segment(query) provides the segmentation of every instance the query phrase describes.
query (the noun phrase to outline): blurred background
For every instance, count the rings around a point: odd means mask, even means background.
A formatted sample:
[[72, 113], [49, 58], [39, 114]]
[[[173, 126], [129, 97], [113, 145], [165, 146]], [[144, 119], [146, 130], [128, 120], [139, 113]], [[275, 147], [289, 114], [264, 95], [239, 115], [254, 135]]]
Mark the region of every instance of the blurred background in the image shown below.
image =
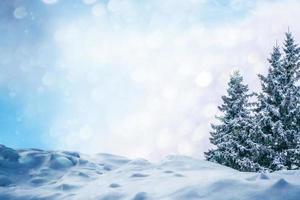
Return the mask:
[[218, 112], [217, 108], [224, 93], [230, 73], [239, 68], [251, 90], [259, 91], [259, 83], [256, 74], [266, 72], [268, 66], [267, 59], [274, 45], [283, 43], [284, 34], [289, 28], [295, 37], [296, 41], [300, 41], [300, 1], [293, 0], [154, 0], [0, 0], [0, 143], [15, 148], [33, 148], [74, 150], [89, 153], [105, 152], [127, 156], [132, 158], [142, 157], [155, 161], [169, 154], [181, 154], [202, 157], [204, 152], [210, 147], [209, 140], [210, 123], [214, 122], [214, 117]]

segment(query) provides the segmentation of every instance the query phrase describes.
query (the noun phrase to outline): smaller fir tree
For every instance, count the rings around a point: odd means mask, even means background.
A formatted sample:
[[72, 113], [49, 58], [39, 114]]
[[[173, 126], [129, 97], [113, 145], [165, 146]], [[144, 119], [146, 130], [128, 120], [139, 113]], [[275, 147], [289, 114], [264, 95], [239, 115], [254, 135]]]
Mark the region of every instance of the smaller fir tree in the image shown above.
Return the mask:
[[222, 116], [216, 116], [220, 124], [212, 124], [212, 129], [210, 141], [216, 148], [204, 153], [207, 160], [215, 162], [236, 169], [243, 171], [258, 171], [261, 167], [253, 161], [252, 152], [255, 147], [255, 143], [252, 142], [250, 136], [250, 132], [252, 125], [251, 106], [253, 105], [249, 102], [249, 98], [254, 94], [250, 94], [247, 85], [243, 84], [243, 78], [239, 72], [234, 72], [230, 79], [229, 84], [228, 82], [227, 96], [222, 96], [223, 104], [217, 108], [222, 112]]

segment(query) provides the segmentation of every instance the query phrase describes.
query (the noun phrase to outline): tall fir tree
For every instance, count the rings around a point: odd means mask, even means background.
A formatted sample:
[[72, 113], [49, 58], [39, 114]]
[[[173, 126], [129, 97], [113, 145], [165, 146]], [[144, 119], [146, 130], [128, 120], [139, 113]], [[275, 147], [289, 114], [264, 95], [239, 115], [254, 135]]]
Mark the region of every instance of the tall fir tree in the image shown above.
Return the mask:
[[252, 156], [253, 142], [250, 141], [249, 132], [252, 125], [251, 106], [249, 98], [253, 95], [249, 93], [248, 85], [243, 84], [243, 78], [239, 72], [235, 72], [230, 78], [227, 91], [227, 96], [222, 96], [223, 104], [217, 108], [224, 114], [217, 117], [219, 124], [212, 125], [212, 129], [210, 141], [217, 148], [212, 149], [205, 153], [205, 156], [207, 160], [215, 162], [243, 171], [257, 171], [260, 167], [255, 163], [253, 162], [251, 156]]
[[284, 122], [286, 123], [287, 134], [288, 140], [287, 145], [288, 149], [286, 151], [286, 158], [287, 156], [286, 164], [288, 169], [300, 169], [300, 88], [299, 84], [300, 74], [300, 49], [297, 44], [296, 44], [292, 35], [290, 32], [286, 33], [286, 38], [284, 46], [285, 58], [284, 56], [283, 65], [286, 69], [287, 73], [285, 89], [287, 94], [286, 99], [283, 105], [283, 112], [287, 118], [284, 118]]
[[291, 33], [287, 32], [286, 35], [286, 39], [284, 45], [284, 55], [282, 56], [278, 46], [274, 47], [273, 51], [269, 60], [270, 65], [267, 76], [259, 75], [261, 81], [262, 91], [258, 96], [258, 104], [255, 125], [252, 130], [252, 136], [259, 148], [254, 161], [264, 168], [270, 171], [285, 169], [299, 168], [299, 125], [300, 111], [299, 113], [300, 97], [299, 86], [296, 85], [299, 75], [299, 48], [295, 43]]

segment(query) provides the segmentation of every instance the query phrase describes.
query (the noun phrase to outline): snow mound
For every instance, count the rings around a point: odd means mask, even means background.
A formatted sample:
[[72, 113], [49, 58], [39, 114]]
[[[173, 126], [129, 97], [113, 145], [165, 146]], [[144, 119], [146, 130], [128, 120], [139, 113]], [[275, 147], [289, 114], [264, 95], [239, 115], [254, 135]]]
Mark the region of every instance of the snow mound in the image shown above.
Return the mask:
[[281, 171], [267, 174], [263, 173], [244, 173], [213, 163], [184, 156], [173, 155], [167, 157], [159, 163], [155, 164], [143, 159], [130, 160], [124, 157], [108, 154], [99, 154], [92, 156], [81, 154], [76, 152], [60, 151], [45, 151], [37, 149], [25, 149], [17, 150], [0, 145], [0, 200], [59, 200], [63, 199], [70, 200], [116, 200], [120, 199], [137, 200], [183, 200], [188, 199], [221, 200], [300, 200], [300, 171]]

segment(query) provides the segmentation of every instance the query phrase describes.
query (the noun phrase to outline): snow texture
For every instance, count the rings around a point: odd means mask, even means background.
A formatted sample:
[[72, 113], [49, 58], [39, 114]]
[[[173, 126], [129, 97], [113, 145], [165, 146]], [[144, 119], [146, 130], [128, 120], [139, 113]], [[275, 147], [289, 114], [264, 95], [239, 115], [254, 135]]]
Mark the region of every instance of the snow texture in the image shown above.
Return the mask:
[[46, 151], [35, 149], [16, 150], [0, 145], [0, 200], [116, 200], [123, 199], [136, 200], [167, 199], [182, 200], [186, 199], [223, 200], [300, 200], [300, 170], [282, 171], [261, 174], [241, 172], [210, 162], [183, 156], [168, 156], [159, 163], [154, 164], [142, 159], [132, 160], [123, 157], [107, 154], [99, 154], [90, 156], [74, 152], [58, 151]]

